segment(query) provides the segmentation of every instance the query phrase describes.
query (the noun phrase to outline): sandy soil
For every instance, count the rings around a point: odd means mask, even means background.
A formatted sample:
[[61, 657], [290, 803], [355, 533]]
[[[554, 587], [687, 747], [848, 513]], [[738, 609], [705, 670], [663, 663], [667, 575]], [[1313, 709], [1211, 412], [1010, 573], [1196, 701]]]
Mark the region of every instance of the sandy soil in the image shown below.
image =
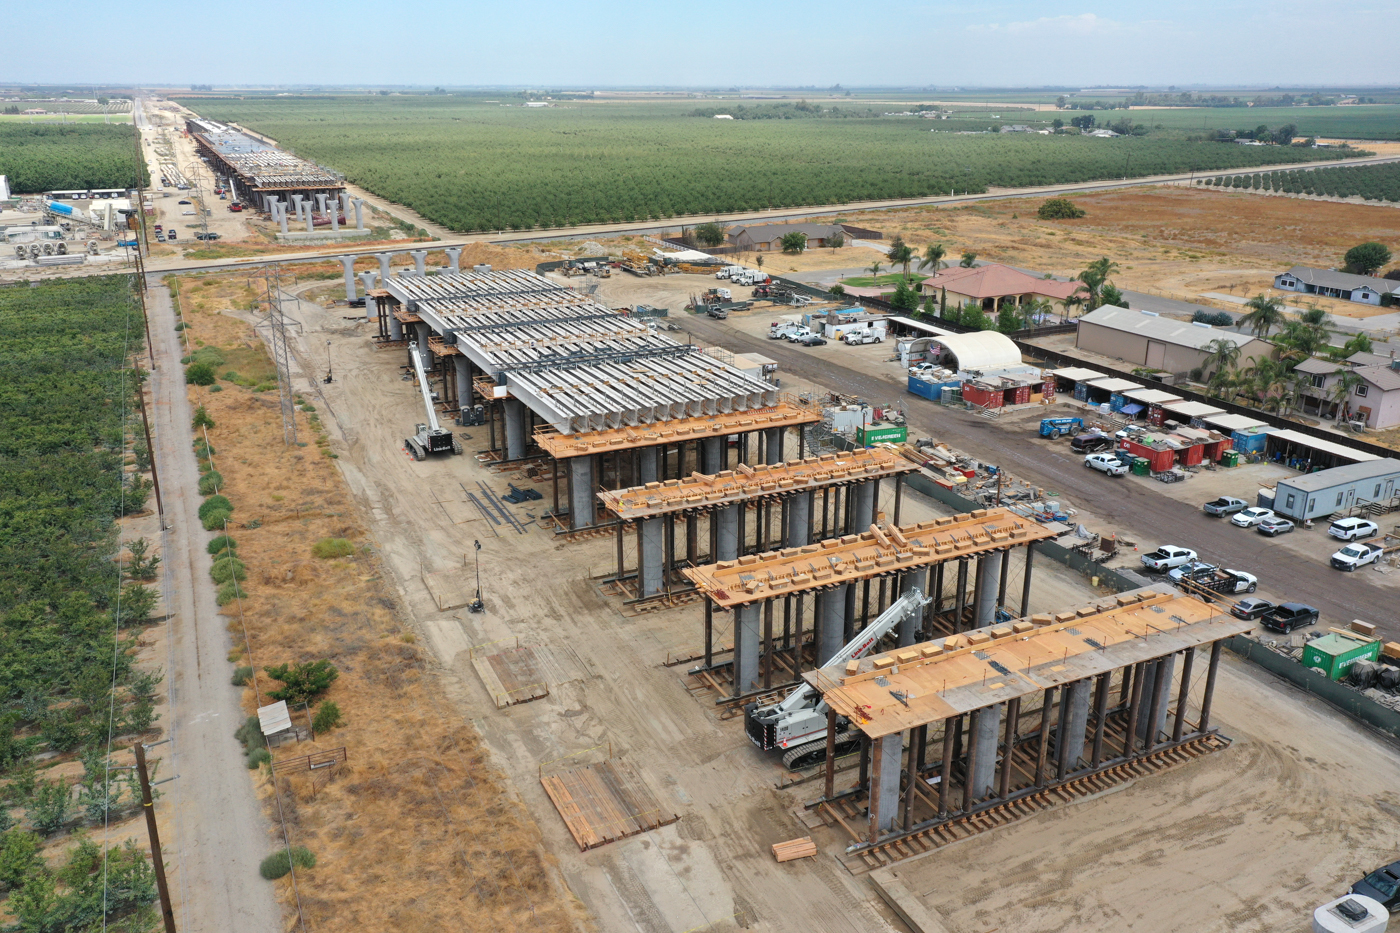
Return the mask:
[[1394, 859], [1394, 823], [1400, 804], [1393, 779], [1400, 753], [1315, 700], [1225, 653], [1213, 719], [1235, 742], [1229, 749], [1108, 796], [955, 845], [894, 869], [916, 896], [944, 920], [950, 933], [981, 933], [988, 930], [1046, 931], [1119, 929], [1221, 931], [1307, 930], [1312, 907], [1345, 893], [1346, 886], [1371, 869]]

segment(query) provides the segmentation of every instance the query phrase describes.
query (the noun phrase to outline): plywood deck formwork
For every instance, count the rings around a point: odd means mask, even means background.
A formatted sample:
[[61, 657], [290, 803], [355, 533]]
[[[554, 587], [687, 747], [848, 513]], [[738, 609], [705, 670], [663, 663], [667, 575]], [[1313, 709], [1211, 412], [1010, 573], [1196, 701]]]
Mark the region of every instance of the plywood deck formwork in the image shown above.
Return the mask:
[[497, 709], [541, 698], [549, 694], [549, 685], [543, 665], [537, 660], [535, 647], [514, 647], [495, 654], [473, 657], [472, 663], [487, 690], [491, 695]]
[[774, 428], [786, 428], [818, 423], [822, 420], [820, 410], [792, 399], [783, 399], [770, 406], [736, 411], [653, 422], [648, 424], [566, 434], [550, 429], [537, 430], [533, 440], [556, 460], [621, 450], [697, 441], [710, 437], [725, 436]]
[[678, 821], [678, 814], [664, 810], [642, 780], [620, 760], [610, 759], [601, 763], [542, 777], [541, 783], [581, 850], [588, 850], [628, 836], [635, 835]]

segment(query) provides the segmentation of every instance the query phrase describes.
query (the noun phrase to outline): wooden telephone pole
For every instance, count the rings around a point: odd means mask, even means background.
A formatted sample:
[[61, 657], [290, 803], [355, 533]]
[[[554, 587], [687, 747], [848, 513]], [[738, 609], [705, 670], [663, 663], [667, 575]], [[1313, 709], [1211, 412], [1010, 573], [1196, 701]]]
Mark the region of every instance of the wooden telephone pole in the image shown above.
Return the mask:
[[161, 911], [166, 933], [176, 933], [175, 921], [169, 893], [158, 831], [145, 755], [146, 746], [138, 741], [134, 746], [134, 750], [142, 797], [142, 805], [146, 819], [152, 859], [161, 906]]

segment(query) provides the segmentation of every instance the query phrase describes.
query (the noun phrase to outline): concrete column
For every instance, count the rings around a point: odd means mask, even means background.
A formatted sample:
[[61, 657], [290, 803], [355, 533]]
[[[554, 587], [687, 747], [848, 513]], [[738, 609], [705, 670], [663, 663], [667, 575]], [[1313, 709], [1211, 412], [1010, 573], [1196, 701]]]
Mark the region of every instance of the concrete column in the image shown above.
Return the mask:
[[289, 221], [287, 209], [287, 205], [284, 203], [279, 205], [278, 218], [281, 233], [286, 236], [289, 232]]
[[659, 481], [659, 447], [645, 447], [638, 450], [639, 466], [639, 483], [644, 484]]
[[403, 324], [396, 318], [391, 313], [388, 317], [390, 339], [394, 341], [401, 341], [404, 337]]
[[278, 218], [278, 206], [280, 199], [274, 195], [267, 195], [265, 201], [266, 208], [270, 215], [270, 219], [275, 222]]
[[449, 262], [449, 271], [455, 273], [460, 272], [460, 257], [462, 250], [461, 248], [447, 248], [444, 250]]
[[470, 407], [471, 395], [470, 362], [465, 356], [457, 355], [452, 357], [454, 365], [457, 394], [459, 406], [463, 408]]
[[975, 618], [974, 627], [979, 628], [994, 624], [997, 598], [1000, 579], [1000, 556], [994, 553], [989, 553], [982, 556], [978, 563], [977, 593], [979, 597], [975, 610]]
[[897, 811], [902, 770], [903, 732], [888, 735], [874, 741], [872, 751], [872, 764], [875, 758], [880, 759], [877, 770], [879, 777], [878, 786], [872, 786], [870, 791], [871, 809], [876, 832], [883, 834], [895, 830], [897, 823]]
[[355, 199], [354, 205], [356, 224], [356, 230], [365, 230], [364, 223], [363, 211], [364, 201], [361, 199]]
[[972, 772], [969, 777], [972, 796], [976, 800], [988, 796], [992, 791], [996, 769], [996, 759], [1003, 708], [1001, 704], [975, 711], [972, 716], [969, 753], [972, 759]]
[[874, 521], [875, 505], [875, 483], [870, 480], [847, 487], [852, 498], [851, 524], [845, 531], [849, 534], [855, 534], [867, 530]]
[[644, 597], [656, 595], [662, 591], [664, 562], [664, 534], [662, 518], [652, 518], [638, 522], [639, 534], [639, 596]]
[[414, 261], [417, 275], [422, 276], [426, 275], [426, 267], [425, 265], [427, 250], [414, 250], [410, 252]]
[[814, 493], [809, 491], [799, 493], [787, 500], [789, 505], [787, 526], [783, 529], [783, 547], [800, 547], [811, 543], [812, 510]]
[[[526, 431], [527, 410], [524, 404], [515, 398], [508, 397], [504, 400], [503, 409], [506, 437], [506, 459], [514, 460], [521, 459], [525, 456], [527, 440]], [[658, 560], [657, 565], [659, 573], [660, 564]], [[658, 523], [657, 528], [658, 536], [660, 527]]]
[[330, 208], [329, 213], [330, 228], [332, 233], [338, 232], [339, 228], [339, 205], [337, 201], [333, 200], [328, 203]]
[[1086, 678], [1069, 685], [1064, 694], [1063, 707], [1065, 712], [1061, 722], [1061, 733], [1056, 742], [1063, 744], [1063, 754], [1057, 747], [1057, 759], [1063, 762], [1065, 775], [1076, 770], [1078, 760], [1083, 757], [1090, 706], [1093, 678]]
[[714, 560], [736, 560], [739, 552], [738, 528], [739, 522], [739, 504], [735, 504], [711, 512], [711, 520], [717, 523], [717, 550]]
[[318, 193], [315, 197], [320, 212], [325, 214], [326, 210], [327, 195], [324, 193]]
[[844, 634], [846, 607], [846, 596], [851, 584], [847, 583], [831, 588], [822, 593], [820, 616], [817, 634], [818, 658], [818, 666], [822, 666], [842, 649], [846, 642]]
[[572, 457], [569, 461], [571, 477], [570, 500], [570, 524], [573, 529], [585, 528], [594, 524], [595, 508], [595, 490], [593, 460], [591, 455]]
[[309, 204], [305, 217], [306, 229], [307, 233], [314, 233], [314, 215], [310, 208]]
[[703, 438], [700, 443], [700, 472], [707, 475], [713, 475], [724, 469], [727, 463], [727, 436]]
[[299, 221], [302, 219], [303, 203], [304, 197], [299, 194], [293, 194], [291, 199], [296, 216]]
[[761, 645], [761, 619], [762, 603], [750, 603], [736, 607], [733, 613], [735, 621], [734, 642], [734, 683], [736, 696], [759, 687], [759, 657]]
[[770, 465], [777, 464], [784, 462], [783, 451], [783, 441], [785, 429], [781, 428], [770, 428], [765, 431], [766, 438], [765, 443], [765, 462]]
[[387, 253], [377, 253], [376, 257], [380, 265], [380, 279], [381, 283], [387, 283], [390, 276], [390, 270], [391, 254]]
[[365, 292], [365, 296], [366, 320], [373, 320], [377, 317], [375, 303], [373, 299], [369, 297], [369, 292], [374, 289], [377, 273], [370, 271], [358, 274]]
[[[922, 618], [922, 612], [912, 612], [900, 624], [898, 630], [898, 643], [900, 647], [906, 647], [915, 643], [920, 622]], [[928, 593], [927, 582], [928, 568], [923, 567], [918, 569], [906, 572], [903, 577], [901, 588], [901, 595], [917, 587], [926, 597]]]
[[348, 191], [342, 191], [340, 198], [341, 211], [348, 215], [351, 209], [351, 198]]
[[429, 339], [433, 332], [427, 323], [422, 321], [413, 323], [413, 330], [420, 354], [423, 359], [425, 369], [431, 370], [435, 363], [435, 357], [429, 346]]
[[1164, 728], [1168, 703], [1160, 702], [1155, 721], [1149, 721], [1152, 710], [1152, 698], [1157, 688], [1158, 679], [1164, 679], [1163, 696], [1167, 695], [1165, 691], [1169, 689], [1174, 670], [1175, 655], [1144, 664], [1142, 691], [1139, 706], [1136, 735], [1148, 749], [1153, 745]]
[[352, 301], [357, 297], [355, 281], [354, 268], [355, 256], [344, 256], [337, 259], [342, 262], [347, 301]]

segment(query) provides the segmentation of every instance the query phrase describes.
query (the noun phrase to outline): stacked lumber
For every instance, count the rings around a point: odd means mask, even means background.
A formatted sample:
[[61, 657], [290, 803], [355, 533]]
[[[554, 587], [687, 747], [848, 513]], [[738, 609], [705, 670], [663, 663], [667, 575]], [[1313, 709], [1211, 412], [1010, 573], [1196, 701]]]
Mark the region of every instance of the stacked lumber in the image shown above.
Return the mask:
[[781, 863], [792, 860], [816, 856], [817, 848], [809, 836], [773, 844], [771, 848], [777, 862]]

